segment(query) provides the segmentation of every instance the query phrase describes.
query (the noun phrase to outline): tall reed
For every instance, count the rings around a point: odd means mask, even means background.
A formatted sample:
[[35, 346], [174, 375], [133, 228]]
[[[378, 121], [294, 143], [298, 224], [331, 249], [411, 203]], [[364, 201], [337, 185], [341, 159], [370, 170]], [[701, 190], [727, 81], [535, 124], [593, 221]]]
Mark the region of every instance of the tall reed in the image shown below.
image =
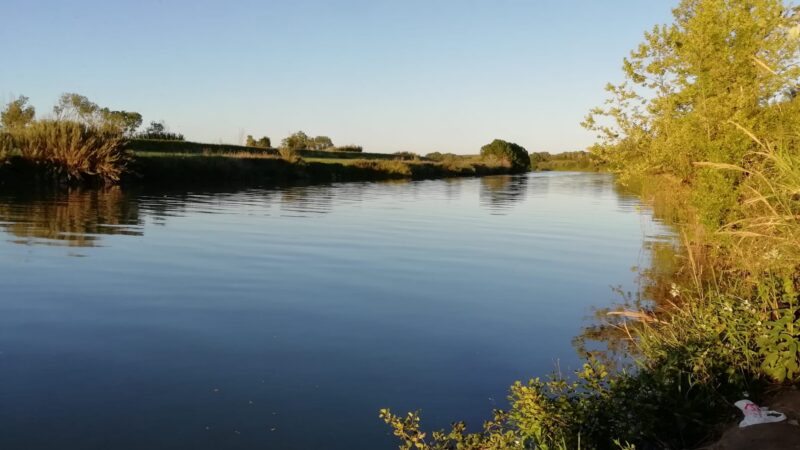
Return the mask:
[[96, 178], [106, 182], [115, 182], [119, 180], [131, 158], [124, 148], [125, 141], [121, 132], [93, 127], [73, 121], [41, 120], [24, 127], [9, 130], [2, 146], [24, 159], [43, 166], [68, 182]]

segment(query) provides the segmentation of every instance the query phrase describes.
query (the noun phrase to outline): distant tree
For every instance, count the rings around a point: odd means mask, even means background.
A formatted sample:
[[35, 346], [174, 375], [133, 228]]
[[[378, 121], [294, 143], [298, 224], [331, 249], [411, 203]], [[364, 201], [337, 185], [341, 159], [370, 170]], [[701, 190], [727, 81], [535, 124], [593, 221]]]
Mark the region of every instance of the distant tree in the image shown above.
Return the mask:
[[392, 154], [396, 156], [401, 160], [411, 160], [418, 159], [419, 155], [413, 152], [405, 151], [399, 151]]
[[522, 147], [516, 144], [507, 142], [496, 138], [494, 141], [486, 145], [481, 148], [481, 157], [485, 159], [494, 159], [504, 161], [510, 165], [512, 170], [516, 172], [522, 172], [530, 170], [531, 162], [528, 152]]
[[83, 122], [92, 125], [97, 125], [97, 115], [100, 109], [98, 105], [92, 102], [85, 96], [75, 93], [64, 93], [59, 99], [58, 103], [54, 106], [53, 111], [58, 120], [74, 120]]
[[138, 128], [141, 126], [143, 119], [141, 114], [135, 112], [121, 111], [112, 111], [107, 108], [102, 108], [99, 112], [102, 118], [103, 125], [115, 128], [121, 130], [125, 136], [133, 136]]
[[281, 147], [293, 151], [301, 150], [309, 148], [310, 140], [308, 136], [302, 131], [298, 131], [282, 140]]
[[436, 151], [437, 152], [432, 152], [425, 155], [425, 158], [435, 161], [439, 161], [442, 160], [444, 155], [440, 152]]
[[252, 135], [248, 135], [246, 139], [246, 146], [248, 147], [267, 148], [271, 148], [271, 141], [269, 137], [265, 136], [259, 139], [258, 140], [254, 139]]
[[264, 148], [271, 148], [271, 141], [269, 137], [265, 136], [261, 137], [256, 143], [257, 147]]
[[151, 121], [148, 127], [145, 131], [145, 133], [150, 134], [162, 134], [166, 132], [166, 124], [162, 121], [156, 122], [158, 121]]
[[6, 106], [0, 114], [0, 122], [3, 128], [10, 128], [23, 127], [32, 122], [35, 116], [35, 107], [28, 105], [28, 97], [21, 96], [6, 105]]
[[106, 108], [102, 108], [85, 96], [75, 93], [64, 93], [52, 110], [58, 120], [71, 120], [81, 122], [90, 126], [102, 128], [109, 128], [120, 131], [127, 136], [133, 136], [142, 123], [142, 115], [136, 112], [116, 111]]
[[163, 121], [151, 121], [149, 125], [143, 132], [135, 136], [141, 139], [166, 140], [183, 141], [184, 137], [182, 134], [170, 132]]
[[316, 150], [324, 150], [332, 148], [334, 145], [332, 141], [329, 137], [325, 136], [316, 136], [311, 141], [311, 147]]

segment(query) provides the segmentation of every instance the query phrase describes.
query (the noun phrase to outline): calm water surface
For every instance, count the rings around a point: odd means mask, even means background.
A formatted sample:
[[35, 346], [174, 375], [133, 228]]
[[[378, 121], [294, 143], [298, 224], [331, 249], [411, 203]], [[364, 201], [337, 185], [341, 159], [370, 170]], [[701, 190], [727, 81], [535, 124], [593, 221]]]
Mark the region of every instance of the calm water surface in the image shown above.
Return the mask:
[[608, 306], [617, 300], [610, 286], [635, 289], [636, 273], [630, 268], [647, 262], [647, 243], [667, 233], [633, 198], [619, 195], [609, 175], [556, 173], [506, 177], [394, 183], [359, 183], [220, 193], [71, 192], [49, 197], [0, 193], [0, 449], [310, 449], [395, 448], [395, 440], [377, 417], [378, 408], [389, 407], [398, 413], [421, 408], [426, 428], [441, 427], [456, 419], [478, 426], [494, 407], [503, 407], [507, 387], [512, 381], [546, 374], [559, 364], [564, 371], [578, 364], [571, 342], [595, 307]]

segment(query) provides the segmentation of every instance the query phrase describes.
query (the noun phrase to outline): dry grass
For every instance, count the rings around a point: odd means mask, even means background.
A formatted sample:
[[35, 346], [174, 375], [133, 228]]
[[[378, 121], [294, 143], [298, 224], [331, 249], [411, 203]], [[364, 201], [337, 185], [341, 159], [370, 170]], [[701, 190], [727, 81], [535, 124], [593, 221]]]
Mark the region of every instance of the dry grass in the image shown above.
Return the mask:
[[280, 157], [288, 162], [293, 163], [298, 163], [303, 159], [299, 155], [297, 150], [289, 147], [282, 147], [278, 149], [278, 151]]
[[377, 171], [400, 176], [409, 177], [413, 174], [408, 164], [408, 163], [398, 160], [357, 160], [352, 165], [356, 167], [374, 170]]
[[[739, 218], [724, 225], [718, 232], [733, 239], [732, 249], [744, 267], [755, 273], [760, 271], [779, 268], [791, 269], [800, 266], [800, 157], [789, 150], [751, 136], [759, 146], [760, 150], [749, 155], [750, 169], [728, 164], [710, 163], [698, 163], [699, 166], [731, 171], [736, 171], [744, 174], [741, 191]], [[753, 255], [762, 255], [754, 259]]]
[[115, 182], [119, 180], [131, 158], [124, 148], [124, 138], [120, 132], [99, 129], [76, 122], [46, 120], [35, 122], [23, 128], [10, 130], [2, 141], [5, 152], [17, 154], [26, 160], [47, 166], [69, 182], [89, 178], [98, 178], [107, 182]]

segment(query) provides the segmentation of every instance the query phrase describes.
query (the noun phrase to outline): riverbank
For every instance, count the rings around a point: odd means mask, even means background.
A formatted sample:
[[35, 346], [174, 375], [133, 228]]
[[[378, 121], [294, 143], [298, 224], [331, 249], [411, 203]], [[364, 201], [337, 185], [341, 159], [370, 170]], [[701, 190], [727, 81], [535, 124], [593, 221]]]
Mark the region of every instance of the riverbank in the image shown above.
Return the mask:
[[495, 175], [512, 173], [506, 165], [485, 163], [478, 160], [464, 159], [463, 163], [450, 165], [435, 162], [392, 159], [298, 159], [294, 161], [271, 155], [231, 154], [182, 155], [178, 154], [137, 154], [130, 165], [131, 173], [122, 179], [122, 183], [129, 185], [148, 184], [176, 186], [219, 185], [270, 185], [290, 183], [323, 183], [353, 181], [374, 181], [398, 179], [428, 179]]
[[[123, 141], [119, 136], [107, 136], [100, 131], [74, 123], [49, 122], [36, 124], [20, 131], [16, 143], [8, 145], [9, 151], [0, 152], [0, 185], [8, 187], [53, 186], [99, 186], [108, 184], [200, 187], [207, 186], [258, 186], [294, 183], [324, 183], [348, 181], [373, 181], [399, 179], [427, 179], [497, 175], [523, 172], [504, 159], [478, 156], [454, 156], [435, 161], [409, 153], [387, 154], [335, 151], [301, 150], [286, 151], [277, 149], [194, 143], [178, 141], [138, 140]], [[94, 157], [95, 149], [104, 149], [108, 149], [101, 157]]]
[[259, 149], [237, 146], [161, 141], [134, 141], [126, 148], [124, 168], [117, 179], [109, 180], [96, 171], [88, 171], [77, 176], [69, 176], [58, 161], [28, 158], [17, 155], [6, 156], [0, 166], [0, 185], [8, 187], [53, 186], [65, 185], [98, 186], [110, 183], [130, 186], [147, 185], [175, 187], [230, 186], [258, 186], [294, 183], [326, 183], [348, 181], [372, 181], [402, 179], [427, 179], [497, 175], [518, 172], [503, 161], [487, 160], [477, 156], [461, 156], [443, 161], [433, 161], [406, 155], [346, 152], [330, 152], [301, 150], [284, 157], [276, 149]]

